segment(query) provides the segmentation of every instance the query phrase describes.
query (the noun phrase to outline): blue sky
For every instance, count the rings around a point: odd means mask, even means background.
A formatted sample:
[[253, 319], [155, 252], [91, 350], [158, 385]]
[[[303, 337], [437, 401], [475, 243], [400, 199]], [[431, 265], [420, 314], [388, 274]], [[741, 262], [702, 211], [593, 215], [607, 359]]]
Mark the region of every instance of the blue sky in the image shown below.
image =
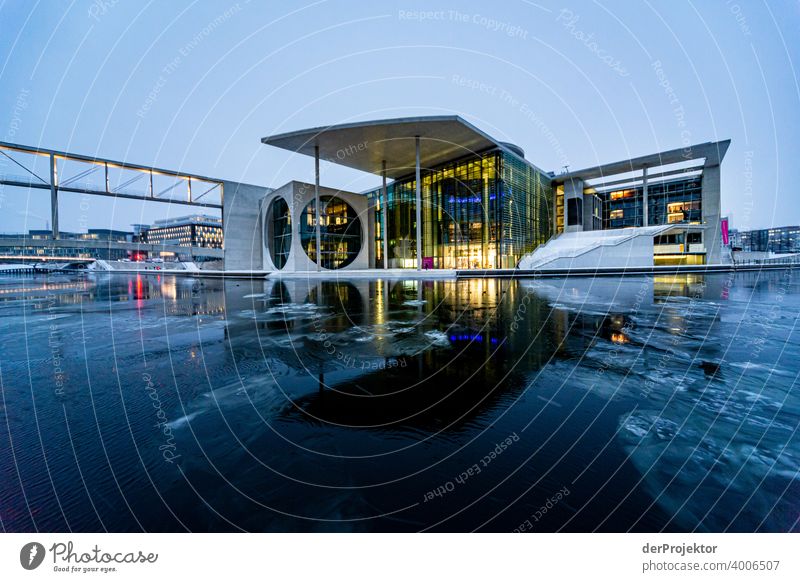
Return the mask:
[[[723, 165], [723, 209], [741, 229], [800, 223], [800, 208], [793, 191], [800, 178], [800, 91], [796, 67], [800, 67], [800, 3], [787, 1], [535, 2], [512, 0], [505, 2], [356, 2], [340, 0], [309, 2], [160, 2], [89, 0], [66, 2], [0, 1], [0, 139], [276, 187], [292, 179], [313, 179], [313, 160], [261, 145], [259, 139], [272, 133], [357, 120], [415, 115], [458, 114], [500, 139], [522, 145], [529, 160], [545, 170], [574, 169], [694, 143], [730, 138], [733, 142]], [[45, 226], [48, 195], [5, 188], [0, 199], [0, 233]], [[90, 226], [123, 228], [187, 209], [94, 198], [91, 208]], [[324, 163], [323, 184], [357, 191], [379, 183], [379, 178]], [[78, 230], [77, 199], [67, 197], [61, 204], [61, 230]]]

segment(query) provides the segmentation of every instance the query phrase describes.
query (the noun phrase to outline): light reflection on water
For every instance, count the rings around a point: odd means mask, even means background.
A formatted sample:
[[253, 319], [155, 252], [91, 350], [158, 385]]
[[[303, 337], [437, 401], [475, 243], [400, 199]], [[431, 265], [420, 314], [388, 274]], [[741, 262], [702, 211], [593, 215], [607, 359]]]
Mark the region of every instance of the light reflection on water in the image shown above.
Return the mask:
[[[564, 486], [571, 492], [534, 525], [534, 531], [797, 530], [800, 400], [794, 387], [798, 372], [798, 275], [778, 271], [759, 274], [544, 280], [387, 281], [343, 280], [227, 281], [160, 276], [90, 275], [0, 279], [2, 412], [0, 516], [6, 530], [139, 531], [190, 530], [514, 530]], [[491, 454], [510, 435], [519, 436], [499, 453]], [[474, 465], [481, 470], [456, 480]]]

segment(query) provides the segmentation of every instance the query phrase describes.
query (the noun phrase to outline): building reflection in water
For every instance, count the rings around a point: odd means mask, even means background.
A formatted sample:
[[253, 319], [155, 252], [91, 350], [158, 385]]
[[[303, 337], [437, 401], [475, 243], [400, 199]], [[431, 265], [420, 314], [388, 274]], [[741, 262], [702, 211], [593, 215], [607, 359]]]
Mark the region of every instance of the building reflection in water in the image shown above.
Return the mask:
[[[705, 359], [714, 360], [716, 346], [701, 343], [719, 318], [713, 308], [692, 306], [692, 298], [721, 299], [724, 279], [717, 276], [711, 284], [698, 275], [643, 278], [522, 280], [483, 279], [457, 280], [353, 280], [275, 279], [248, 281], [166, 276], [116, 276], [84, 275], [61, 279], [54, 277], [3, 285], [0, 299], [31, 298], [32, 309], [96, 303], [114, 306], [157, 307], [160, 316], [209, 318], [220, 325], [193, 328], [179, 325], [180, 318], [168, 324], [167, 333], [185, 333], [186, 359], [195, 363], [187, 370], [212, 375], [232, 371], [239, 377], [234, 385], [245, 389], [257, 379], [253, 402], [267, 401], [282, 414], [305, 421], [364, 427], [398, 425], [433, 430], [457, 429], [513, 399], [537, 381], [538, 372], [551, 364], [578, 362], [591, 369], [604, 367], [609, 349], [629, 349], [632, 358], [625, 365], [638, 366], [637, 353], [646, 345], [663, 350], [703, 348]], [[214, 352], [207, 349], [218, 337], [226, 349]], [[558, 381], [572, 385], [568, 368]], [[657, 329], [643, 332], [657, 320]]]
[[[783, 431], [769, 421], [783, 393], [754, 401], [748, 395], [780, 388], [781, 378], [794, 378], [791, 362], [767, 367], [766, 350], [758, 366], [736, 368], [749, 357], [746, 343], [730, 341], [739, 317], [750, 324], [752, 307], [768, 309], [767, 292], [778, 293], [788, 283], [779, 275], [739, 275], [731, 302], [726, 306], [727, 277], [713, 276], [430, 281], [408, 280], [225, 280], [162, 276], [83, 275], [0, 281], [0, 309], [14, 332], [5, 334], [6, 362], [49, 361], [57, 344], [68, 381], [63, 396], [41, 391], [36, 404], [52, 401], [48, 422], [63, 422], [65, 404], [76, 429], [77, 451], [100, 451], [84, 436], [102, 424], [114, 465], [126, 466], [136, 454], [125, 436], [131, 433], [150, 473], [139, 475], [124, 495], [142, 504], [152, 500], [151, 479], [161, 485], [165, 500], [194, 530], [225, 526], [201, 510], [185, 479], [238, 526], [254, 529], [300, 529], [307, 526], [275, 516], [286, 514], [332, 519], [382, 514], [419, 503], [425, 492], [451, 479], [513, 432], [526, 436], [491, 467], [497, 480], [474, 481], [476, 489], [462, 488], [437, 509], [424, 506], [380, 527], [418, 529], [456, 513], [502, 479], [506, 484], [478, 521], [457, 524], [463, 531], [472, 529], [523, 495], [531, 495], [519, 511], [536, 509], [552, 494], [550, 488], [583, 476], [570, 499], [601, 504], [594, 515], [577, 517], [591, 529], [625, 502], [632, 483], [643, 482], [651, 493], [634, 492], [632, 504], [611, 527], [626, 532], [672, 480], [687, 456], [706, 449], [708, 427], [725, 428], [711, 444], [723, 454], [731, 437], [750, 430], [746, 444], [763, 448], [758, 426]], [[180, 475], [161, 458], [162, 434], [153, 430], [153, 404], [141, 383], [144, 372], [153, 381], [180, 454]], [[4, 373], [18, 374], [6, 386], [50, 385], [53, 367], [4, 364]], [[92, 488], [113, 496], [102, 455], [89, 475]], [[769, 341], [774, 326], [791, 324], [789, 315], [755, 331]], [[42, 446], [37, 428], [20, 447], [27, 451]], [[133, 526], [115, 508], [104, 514], [127, 530]], [[675, 511], [643, 524], [642, 528], [662, 529]], [[664, 453], [675, 460], [659, 474], [650, 469]], [[742, 461], [729, 473], [722, 472], [715, 493], [727, 487]], [[148, 529], [164, 527], [161, 507], [151, 514]], [[53, 334], [46, 316], [52, 306], [61, 312]], [[748, 285], [764, 290], [760, 302], [750, 302]], [[741, 410], [751, 419], [761, 406], [758, 422], [741, 425]], [[509, 514], [501, 527], [511, 529], [519, 520]], [[693, 429], [668, 432], [688, 419]], [[774, 440], [770, 451], [784, 451], [785, 442]], [[677, 507], [686, 500], [679, 490], [672, 495]], [[38, 336], [30, 334], [32, 319], [40, 324]], [[707, 474], [701, 458], [695, 476]], [[58, 486], [76, 485], [81, 496], [80, 478]], [[38, 310], [36, 318], [12, 317]], [[676, 453], [671, 434], [683, 443]], [[535, 485], [553, 467], [553, 477]], [[794, 422], [782, 420], [789, 436]], [[609, 483], [598, 496], [596, 483]], [[43, 434], [67, 435], [53, 428]], [[46, 446], [64, 441], [49, 437]]]
[[[456, 428], [523, 390], [542, 367], [560, 361], [585, 358], [597, 346], [624, 346], [640, 350], [644, 339], [635, 321], [665, 301], [720, 294], [718, 289], [710, 290], [699, 275], [663, 278], [532, 280], [475, 279], [454, 281], [388, 280], [318, 280], [298, 279], [266, 280], [249, 295], [229, 281], [224, 284], [227, 310], [226, 338], [235, 357], [262, 354], [275, 377], [273, 389], [289, 398], [283, 413], [316, 422], [372, 427], [396, 423], [439, 428]], [[681, 306], [656, 308], [680, 334], [707, 333], [711, 322], [707, 316], [693, 318]]]

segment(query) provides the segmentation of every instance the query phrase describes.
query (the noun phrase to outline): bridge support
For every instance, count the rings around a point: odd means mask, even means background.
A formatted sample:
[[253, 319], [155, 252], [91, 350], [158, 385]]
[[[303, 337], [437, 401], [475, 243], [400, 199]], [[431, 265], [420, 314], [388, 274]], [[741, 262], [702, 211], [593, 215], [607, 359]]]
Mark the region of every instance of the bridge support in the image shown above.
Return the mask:
[[51, 237], [54, 241], [60, 238], [59, 234], [58, 211], [58, 196], [57, 175], [56, 160], [55, 155], [51, 153], [50, 156], [50, 180], [51, 202], [51, 222], [52, 226]]

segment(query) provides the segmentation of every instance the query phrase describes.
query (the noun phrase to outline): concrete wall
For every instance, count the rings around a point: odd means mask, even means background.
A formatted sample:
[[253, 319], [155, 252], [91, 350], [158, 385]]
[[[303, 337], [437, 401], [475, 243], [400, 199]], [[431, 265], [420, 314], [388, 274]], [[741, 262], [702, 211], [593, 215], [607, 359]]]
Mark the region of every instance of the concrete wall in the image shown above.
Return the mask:
[[540, 268], [544, 271], [550, 269], [617, 268], [649, 266], [653, 266], [653, 236], [637, 236], [618, 245], [610, 246], [599, 246], [577, 256], [560, 258], [548, 263]]
[[706, 249], [706, 264], [719, 264], [721, 260], [721, 228], [720, 224], [721, 216], [721, 200], [720, 165], [704, 167], [702, 179], [702, 218], [706, 227], [703, 236]]
[[[262, 201], [260, 212], [260, 227], [261, 268], [268, 270], [277, 270], [272, 261], [268, 245], [271, 241], [271, 237], [263, 235], [269, 230], [268, 216], [272, 202], [279, 197], [284, 199], [289, 207], [292, 219], [292, 237], [289, 255], [282, 272], [316, 271], [316, 264], [310, 260], [302, 246], [300, 238], [300, 228], [302, 212], [315, 199], [315, 188], [313, 184], [292, 181], [268, 194]], [[371, 249], [374, 238], [374, 229], [370, 228], [374, 218], [374, 211], [370, 212], [367, 196], [320, 186], [320, 196], [334, 196], [342, 199], [354, 209], [360, 219], [361, 233], [361, 249], [355, 260], [341, 270], [366, 269], [374, 266], [374, 258]]]
[[224, 264], [226, 270], [261, 270], [263, 265], [261, 237], [260, 201], [272, 190], [269, 188], [223, 181], [223, 221], [224, 243]]

